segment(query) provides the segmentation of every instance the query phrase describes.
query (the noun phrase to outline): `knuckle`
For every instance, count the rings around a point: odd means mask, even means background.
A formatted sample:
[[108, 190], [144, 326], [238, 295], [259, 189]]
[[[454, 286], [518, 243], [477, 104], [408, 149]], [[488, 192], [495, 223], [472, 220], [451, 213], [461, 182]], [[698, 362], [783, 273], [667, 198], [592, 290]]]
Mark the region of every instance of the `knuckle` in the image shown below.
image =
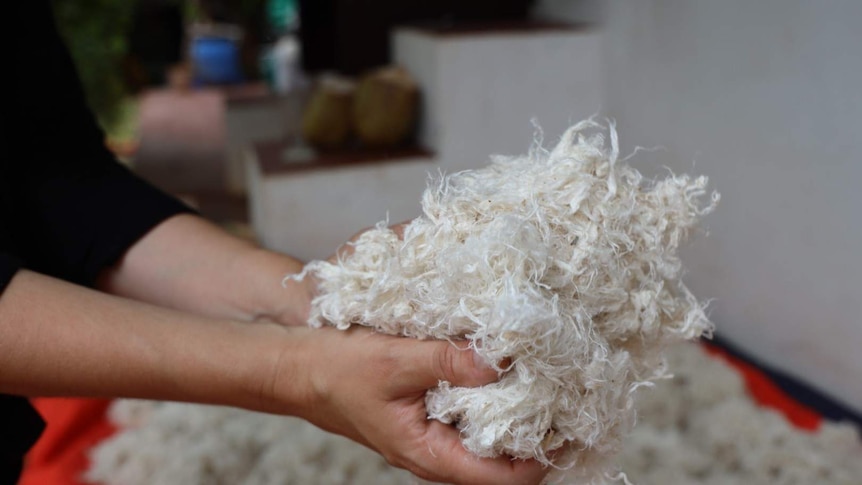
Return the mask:
[[400, 364], [401, 360], [399, 350], [396, 345], [381, 345], [379, 348], [377, 365], [378, 365], [380, 373], [387, 377], [390, 377], [401, 368]]
[[381, 384], [386, 384], [396, 378], [399, 370], [398, 359], [395, 351], [391, 348], [382, 345], [376, 354], [365, 364], [373, 377]]
[[456, 377], [458, 355], [453, 347], [447, 344], [439, 344], [435, 350], [433, 356], [433, 362], [432, 362], [434, 373], [438, 378], [447, 381], [454, 381]]

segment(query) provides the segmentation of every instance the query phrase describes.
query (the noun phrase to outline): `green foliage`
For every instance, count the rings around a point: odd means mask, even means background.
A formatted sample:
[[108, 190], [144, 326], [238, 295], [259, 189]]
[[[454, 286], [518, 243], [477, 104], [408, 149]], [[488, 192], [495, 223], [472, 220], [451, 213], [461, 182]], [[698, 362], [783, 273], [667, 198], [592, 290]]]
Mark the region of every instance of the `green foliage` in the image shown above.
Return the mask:
[[107, 131], [119, 121], [123, 112], [122, 101], [127, 95], [122, 76], [122, 64], [127, 47], [126, 36], [129, 27], [134, 1], [128, 0], [54, 0], [53, 5], [58, 28], [70, 51], [82, 81], [88, 102]]

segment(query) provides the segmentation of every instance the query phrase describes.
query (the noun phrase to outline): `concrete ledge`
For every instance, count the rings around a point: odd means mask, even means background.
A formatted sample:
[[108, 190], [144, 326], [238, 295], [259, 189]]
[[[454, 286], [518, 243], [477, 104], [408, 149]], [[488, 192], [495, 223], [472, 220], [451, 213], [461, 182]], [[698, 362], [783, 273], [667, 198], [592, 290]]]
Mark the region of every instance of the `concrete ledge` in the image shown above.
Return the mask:
[[392, 223], [413, 219], [420, 214], [420, 199], [430, 173], [437, 170], [436, 160], [430, 152], [418, 147], [381, 152], [330, 153], [308, 163], [282, 163], [279, 159], [287, 143], [262, 143], [245, 151], [251, 220], [256, 237], [265, 247], [293, 255], [303, 260], [326, 258], [358, 231], [388, 218]]

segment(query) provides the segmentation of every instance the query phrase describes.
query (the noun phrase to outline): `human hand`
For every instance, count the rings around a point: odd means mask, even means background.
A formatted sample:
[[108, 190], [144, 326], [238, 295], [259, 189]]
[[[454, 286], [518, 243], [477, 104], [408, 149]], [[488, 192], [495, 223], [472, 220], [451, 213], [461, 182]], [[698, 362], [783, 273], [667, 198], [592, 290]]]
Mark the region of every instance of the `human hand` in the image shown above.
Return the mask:
[[[309, 333], [302, 348], [308, 360], [322, 363], [308, 367], [305, 403], [296, 414], [324, 429], [350, 438], [380, 453], [391, 465], [405, 469], [426, 480], [460, 484], [539, 484], [549, 470], [534, 461], [514, 460], [504, 457], [493, 459], [479, 458], [469, 453], [461, 444], [458, 431], [452, 426], [427, 418], [424, 393], [442, 380], [457, 386], [474, 387], [498, 380], [497, 372], [478, 360], [474, 361], [474, 353], [463, 343], [422, 341], [377, 334], [365, 328], [355, 327], [345, 331], [323, 328]], [[333, 263], [352, 254], [355, 242], [368, 228], [357, 233], [328, 259]], [[313, 298], [317, 291], [317, 282], [307, 275], [300, 283], [304, 288], [303, 293]], [[389, 227], [399, 238], [403, 238], [406, 222]]]
[[324, 328], [319, 329], [293, 329], [290, 333], [299, 334], [297, 346], [287, 352], [279, 362], [301, 359], [297, 365], [289, 366], [294, 372], [275, 371], [271, 387], [274, 401], [299, 403], [289, 411], [328, 431], [343, 435], [380, 453], [391, 465], [406, 469], [423, 479], [458, 484], [539, 484], [549, 470], [534, 461], [512, 460], [507, 457], [479, 458], [469, 453], [461, 444], [458, 431], [454, 427], [426, 418], [425, 392], [443, 380], [459, 386], [480, 386], [498, 379], [496, 371], [474, 360], [474, 353], [463, 344], [434, 341], [423, 341], [377, 334], [365, 328], [354, 328], [346, 331]]
[[[364, 233], [376, 227], [373, 226], [371, 227], [367, 227], [357, 232], [346, 242], [339, 247], [332, 256], [328, 257], [329, 262], [334, 263], [338, 260], [347, 258], [355, 252], [355, 244]], [[411, 221], [404, 221], [387, 227], [388, 229], [394, 233], [400, 241], [404, 239], [404, 231]]]

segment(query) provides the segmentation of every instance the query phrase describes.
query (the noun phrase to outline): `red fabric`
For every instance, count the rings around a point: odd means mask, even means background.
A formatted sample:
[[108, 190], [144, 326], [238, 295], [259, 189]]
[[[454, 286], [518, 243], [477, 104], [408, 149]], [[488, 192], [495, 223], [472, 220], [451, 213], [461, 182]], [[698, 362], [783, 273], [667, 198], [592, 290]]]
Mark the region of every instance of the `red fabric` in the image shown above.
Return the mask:
[[[20, 485], [83, 485], [78, 479], [89, 465], [87, 453], [90, 448], [116, 431], [106, 418], [106, 412], [110, 400], [56, 398], [42, 398], [33, 400], [34, 405], [40, 412], [48, 424], [45, 433], [29, 455]], [[812, 431], [819, 429], [822, 418], [814, 411], [796, 402], [773, 383], [765, 374], [755, 367], [730, 355], [722, 349], [708, 344], [703, 346], [708, 353], [721, 359], [740, 372], [753, 399], [762, 406], [775, 409], [784, 414], [790, 422], [800, 429]]]
[[713, 345], [705, 344], [704, 347], [708, 353], [721, 359], [736, 369], [744, 379], [747, 389], [753, 400], [762, 406], [779, 411], [795, 426], [800, 429], [810, 431], [815, 431], [819, 428], [823, 418], [813, 410], [799, 403], [789, 396], [770, 380], [768, 376], [754, 366], [732, 356], [724, 350]]
[[47, 424], [46, 428], [41, 438], [29, 453], [19, 485], [77, 485], [85, 483], [78, 479], [90, 464], [87, 455], [88, 450], [101, 441], [114, 433], [115, 429], [106, 418], [106, 411], [111, 401], [103, 399], [59, 398], [40, 398], [32, 400], [34, 407], [41, 413]]

